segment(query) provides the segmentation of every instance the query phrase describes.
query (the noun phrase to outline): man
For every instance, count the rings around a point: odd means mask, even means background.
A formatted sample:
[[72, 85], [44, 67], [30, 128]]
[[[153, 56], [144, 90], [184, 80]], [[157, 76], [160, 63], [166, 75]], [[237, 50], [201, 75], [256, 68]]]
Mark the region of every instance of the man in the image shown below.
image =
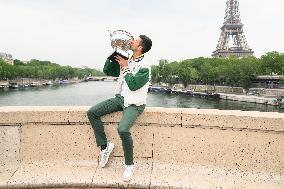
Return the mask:
[[133, 141], [131, 136], [130, 129], [139, 115], [144, 111], [146, 104], [146, 99], [149, 85], [150, 73], [149, 67], [143, 62], [144, 54], [150, 50], [152, 46], [152, 40], [145, 35], [141, 35], [134, 40], [130, 41], [131, 50], [133, 51], [133, 56], [126, 60], [119, 56], [115, 56], [115, 60], [119, 63], [115, 63], [108, 59], [105, 64], [103, 72], [107, 75], [118, 77], [116, 92], [115, 98], [112, 98], [102, 102], [94, 106], [88, 110], [87, 114], [94, 131], [97, 145], [101, 148], [99, 165], [104, 168], [108, 161], [110, 155], [114, 147], [113, 143], [107, 141], [102, 121], [99, 119], [103, 115], [118, 111], [123, 111], [123, 115], [118, 127], [118, 132], [122, 142], [125, 160], [125, 169], [123, 175], [123, 180], [127, 182], [131, 180], [134, 171], [133, 152]]

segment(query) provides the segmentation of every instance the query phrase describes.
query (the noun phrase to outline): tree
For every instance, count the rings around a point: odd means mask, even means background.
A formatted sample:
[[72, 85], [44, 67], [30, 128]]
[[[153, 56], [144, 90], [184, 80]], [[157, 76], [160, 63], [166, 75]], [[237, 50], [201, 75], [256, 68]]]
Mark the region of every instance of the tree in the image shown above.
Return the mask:
[[191, 79], [191, 61], [189, 60], [184, 60], [179, 63], [178, 72], [178, 76], [179, 80], [183, 83], [184, 87], [186, 88], [189, 83], [190, 83]]
[[23, 65], [25, 64], [21, 61], [17, 59], [16, 59], [13, 61], [14, 65]]
[[275, 51], [271, 51], [273, 52], [269, 52], [264, 55], [261, 56], [261, 69], [264, 74], [268, 74], [270, 75], [273, 73], [271, 72], [278, 74], [284, 74], [284, 59], [283, 57], [284, 55], [279, 53]]
[[159, 61], [159, 65], [160, 81], [163, 82], [168, 83], [171, 77], [171, 73], [169, 72], [171, 72], [169, 64], [170, 63], [166, 60], [161, 60]]
[[94, 76], [104, 76], [105, 75], [102, 71], [95, 69], [93, 69], [92, 74]]
[[151, 66], [151, 80], [153, 83], [157, 83], [161, 81], [160, 75], [159, 72], [159, 66], [158, 65], [155, 65]]
[[212, 65], [208, 62], [207, 62], [203, 64], [200, 69], [200, 78], [205, 84], [209, 84], [213, 82], [215, 79], [215, 72]]

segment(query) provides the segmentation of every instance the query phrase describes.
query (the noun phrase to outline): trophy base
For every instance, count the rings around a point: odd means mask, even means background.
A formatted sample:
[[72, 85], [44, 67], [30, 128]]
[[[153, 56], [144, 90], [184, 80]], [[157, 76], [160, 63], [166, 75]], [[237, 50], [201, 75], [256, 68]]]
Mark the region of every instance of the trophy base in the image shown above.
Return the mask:
[[121, 53], [117, 52], [119, 51], [115, 51], [107, 58], [113, 62], [118, 63], [115, 59], [115, 56], [121, 56], [123, 59], [128, 60], [129, 58]]

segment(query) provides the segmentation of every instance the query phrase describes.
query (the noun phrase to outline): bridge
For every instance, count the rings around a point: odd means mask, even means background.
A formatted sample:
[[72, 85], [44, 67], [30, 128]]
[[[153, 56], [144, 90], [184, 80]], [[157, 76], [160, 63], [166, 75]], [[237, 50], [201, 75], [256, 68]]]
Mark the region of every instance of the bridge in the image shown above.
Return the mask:
[[118, 77], [104, 76], [95, 76], [97, 77], [91, 76], [89, 76], [84, 80], [89, 81], [117, 81]]
[[107, 115], [102, 118], [108, 138], [114, 142], [116, 146], [107, 167], [101, 169], [98, 165], [98, 156], [99, 150], [96, 146], [93, 132], [85, 112], [91, 107], [21, 107], [0, 107], [0, 188], [151, 188], [221, 188], [225, 189], [238, 188], [246, 189], [261, 188], [281, 189], [284, 185], [284, 114], [272, 112], [267, 112], [211, 110], [167, 108], [147, 108], [135, 123], [132, 132], [134, 141], [135, 171], [133, 180], [129, 183], [124, 183], [121, 178], [123, 170], [123, 153], [119, 136], [116, 129], [123, 113], [119, 112]]

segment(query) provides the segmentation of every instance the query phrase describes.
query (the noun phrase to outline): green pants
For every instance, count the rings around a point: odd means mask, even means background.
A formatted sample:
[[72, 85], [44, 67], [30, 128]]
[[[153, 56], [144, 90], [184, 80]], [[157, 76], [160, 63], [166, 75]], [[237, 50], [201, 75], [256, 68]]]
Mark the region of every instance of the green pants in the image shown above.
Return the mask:
[[130, 165], [134, 164], [133, 161], [133, 141], [131, 136], [130, 129], [139, 115], [144, 111], [145, 105], [138, 106], [132, 105], [124, 108], [124, 98], [120, 95], [116, 95], [116, 97], [104, 101], [90, 108], [87, 112], [88, 117], [92, 126], [94, 130], [97, 146], [99, 146], [107, 144], [107, 140], [106, 135], [104, 131], [104, 127], [100, 117], [107, 114], [118, 111], [123, 111], [123, 115], [117, 130], [122, 141], [123, 151], [124, 151], [125, 163], [126, 165]]

